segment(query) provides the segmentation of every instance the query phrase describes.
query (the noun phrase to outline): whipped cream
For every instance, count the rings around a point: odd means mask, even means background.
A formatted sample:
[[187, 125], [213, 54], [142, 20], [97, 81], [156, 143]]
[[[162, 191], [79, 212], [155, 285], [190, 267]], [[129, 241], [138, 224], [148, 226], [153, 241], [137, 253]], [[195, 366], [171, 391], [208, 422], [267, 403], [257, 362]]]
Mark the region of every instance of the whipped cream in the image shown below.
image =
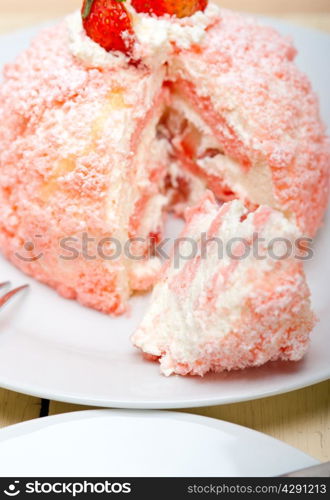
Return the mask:
[[[297, 348], [301, 331], [292, 329], [294, 314], [301, 314], [307, 311], [306, 317], [311, 318], [309, 297], [303, 298], [301, 303], [297, 303], [299, 288], [305, 286], [305, 276], [297, 269], [293, 256], [279, 260], [273, 259], [268, 250], [279, 236], [293, 243], [300, 235], [298, 228], [281, 213], [263, 205], [254, 212], [249, 213], [241, 201], [236, 200], [219, 208], [212, 194], [207, 194], [198, 206], [187, 213], [187, 223], [181, 236], [181, 243], [173, 252], [171, 260], [162, 270], [160, 279], [155, 286], [150, 306], [141, 324], [132, 338], [133, 344], [147, 354], [160, 358], [162, 374], [168, 376], [173, 373], [203, 375], [211, 369], [233, 369], [262, 364], [271, 359], [279, 359], [287, 338], [283, 332], [298, 336], [292, 342], [296, 350], [291, 359], [298, 353], [298, 357], [305, 352], [305, 347]], [[271, 319], [274, 329], [270, 332], [261, 320], [258, 330], [246, 328], [251, 318], [249, 311], [250, 305], [260, 294], [262, 298], [257, 312], [264, 321], [273, 304], [278, 300], [283, 313]], [[259, 236], [261, 260], [256, 258], [251, 246], [245, 257], [236, 259], [232, 257], [236, 242], [251, 242], [257, 232]], [[262, 283], [274, 283], [274, 297], [267, 293], [267, 287], [259, 289]], [[202, 234], [208, 235], [209, 241], [205, 255], [202, 250]], [[279, 241], [274, 255], [284, 254]], [[290, 277], [287, 281], [276, 277], [280, 275]], [[193, 250], [192, 241], [196, 242], [197, 252]], [[257, 351], [257, 356], [253, 359], [250, 352]], [[238, 255], [243, 255], [247, 247], [243, 245], [244, 251]], [[293, 305], [286, 308], [285, 303]]]
[[127, 64], [127, 57], [123, 53], [116, 51], [108, 52], [102, 47], [91, 39], [86, 33], [82, 23], [81, 12], [77, 11], [67, 17], [66, 21], [69, 37], [69, 49], [72, 54], [87, 65], [93, 67], [108, 68], [116, 66], [122, 66]]
[[[163, 64], [169, 56], [174, 45], [181, 49], [188, 49], [194, 45], [202, 43], [205, 36], [207, 27], [211, 25], [219, 15], [220, 8], [211, 2], [204, 11], [198, 11], [192, 16], [179, 19], [171, 16], [164, 16], [160, 18], [142, 13], [137, 13], [128, 0], [125, 5], [131, 17], [134, 31], [136, 36], [135, 57], [140, 58], [147, 64], [153, 66]], [[69, 45], [71, 53], [91, 67], [98, 67], [107, 68], [126, 65], [128, 60], [126, 55], [117, 51], [108, 52], [86, 35], [83, 25], [80, 11], [76, 11], [66, 18], [69, 37]]]

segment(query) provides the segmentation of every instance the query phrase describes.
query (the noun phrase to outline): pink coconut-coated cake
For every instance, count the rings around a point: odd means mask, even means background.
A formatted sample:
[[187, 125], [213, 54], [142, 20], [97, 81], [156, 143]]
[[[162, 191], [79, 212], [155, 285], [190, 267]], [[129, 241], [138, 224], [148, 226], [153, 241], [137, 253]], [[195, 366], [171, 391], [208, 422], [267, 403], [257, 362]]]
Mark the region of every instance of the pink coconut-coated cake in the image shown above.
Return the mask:
[[[162, 374], [203, 375], [210, 371], [217, 372], [234, 370], [258, 366], [274, 360], [297, 361], [303, 357], [309, 345], [309, 335], [314, 325], [314, 316], [311, 310], [310, 294], [303, 271], [302, 262], [297, 259], [298, 253], [287, 254], [288, 244], [285, 248], [273, 241], [280, 235], [293, 244], [300, 234], [296, 226], [285, 218], [282, 213], [267, 206], [260, 206], [256, 211], [248, 213], [241, 201], [231, 201], [219, 207], [212, 193], [207, 193], [200, 204], [186, 213], [186, 225], [181, 235], [183, 239], [174, 252], [170, 261], [164, 265], [161, 278], [154, 290], [149, 309], [132, 339], [134, 345], [143, 351], [148, 358], [159, 360]], [[259, 241], [257, 248], [255, 244], [258, 235]]]
[[329, 194], [330, 149], [319, 115], [317, 100], [306, 77], [300, 73], [293, 62], [295, 51], [291, 43], [271, 29], [260, 26], [252, 20], [219, 8], [210, 3], [205, 12], [184, 19], [166, 18], [159, 19], [136, 13], [128, 1], [136, 37], [134, 65], [123, 55], [108, 53], [91, 41], [83, 31], [79, 14], [71, 21], [44, 31], [14, 63], [6, 66], [0, 92], [0, 249], [12, 262], [25, 272], [50, 285], [63, 295], [107, 313], [120, 314], [126, 310], [129, 297], [136, 290], [147, 290], [156, 282], [160, 263], [152, 257], [142, 262], [130, 258], [122, 252], [115, 258], [118, 242], [122, 250], [129, 238], [143, 238], [134, 244], [134, 254], [148, 255], [151, 240], [162, 236], [164, 211], [170, 209], [181, 215], [185, 207], [196, 203], [209, 187], [222, 202], [240, 197], [251, 209], [263, 204], [280, 210], [306, 234], [313, 235], [321, 224]]
[[167, 89], [163, 88], [161, 75], [152, 72], [147, 68], [137, 68], [126, 63], [112, 71], [89, 67], [75, 59], [69, 51], [67, 27], [63, 24], [44, 32], [18, 60], [4, 69], [5, 82], [0, 89], [0, 146], [1, 150], [0, 197], [0, 245], [3, 252], [21, 269], [58, 290], [65, 297], [78, 299], [81, 303], [108, 313], [119, 314], [125, 311], [127, 301], [133, 290], [146, 290], [153, 284], [159, 267], [153, 259], [142, 265], [121, 255], [115, 260], [110, 260], [113, 250], [104, 238], [115, 238], [123, 245], [131, 238], [138, 236], [145, 238], [146, 244], [138, 252], [146, 252], [150, 234], [157, 235], [162, 229], [162, 207], [166, 200], [160, 193], [160, 186], [166, 173], [163, 161], [164, 156], [155, 143], [156, 126], [167, 100]]

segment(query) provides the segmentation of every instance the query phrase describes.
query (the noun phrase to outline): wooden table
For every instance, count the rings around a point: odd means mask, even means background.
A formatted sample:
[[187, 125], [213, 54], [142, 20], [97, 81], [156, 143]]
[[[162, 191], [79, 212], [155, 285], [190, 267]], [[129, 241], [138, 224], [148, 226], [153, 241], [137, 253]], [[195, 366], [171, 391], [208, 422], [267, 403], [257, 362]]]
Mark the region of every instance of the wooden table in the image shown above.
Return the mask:
[[[264, 432], [288, 443], [323, 461], [330, 460], [330, 381], [284, 395], [251, 402], [188, 411], [195, 413], [218, 418], [236, 423]], [[277, 16], [307, 26], [316, 27], [330, 32], [330, 0], [257, 0], [222, 0], [221, 5], [225, 7]], [[45, 0], [0, 0], [0, 32], [8, 31], [61, 15], [79, 6], [81, 0], [58, 0], [54, 2], [45, 2]], [[85, 407], [55, 402], [50, 402], [0, 389], [0, 428], [5, 426], [46, 415], [85, 409]]]

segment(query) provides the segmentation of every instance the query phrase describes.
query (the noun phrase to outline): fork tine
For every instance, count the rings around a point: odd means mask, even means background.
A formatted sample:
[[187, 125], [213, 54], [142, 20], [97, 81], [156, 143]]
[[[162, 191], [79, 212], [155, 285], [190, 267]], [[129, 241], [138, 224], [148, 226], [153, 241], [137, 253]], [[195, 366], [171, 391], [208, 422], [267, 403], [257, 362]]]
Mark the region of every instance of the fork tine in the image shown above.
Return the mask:
[[12, 283], [9, 281], [5, 281], [7, 282], [0, 283], [0, 289], [4, 288], [10, 285]]
[[6, 294], [0, 298], [0, 308], [4, 305], [13, 297], [23, 290], [29, 288], [29, 285], [24, 285], [10, 291]]

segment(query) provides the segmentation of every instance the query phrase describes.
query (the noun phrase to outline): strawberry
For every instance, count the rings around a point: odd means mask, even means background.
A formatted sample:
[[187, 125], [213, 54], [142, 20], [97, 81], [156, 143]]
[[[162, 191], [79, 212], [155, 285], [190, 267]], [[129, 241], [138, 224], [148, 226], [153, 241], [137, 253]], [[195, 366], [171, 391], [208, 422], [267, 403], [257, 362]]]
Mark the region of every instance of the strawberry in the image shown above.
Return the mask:
[[95, 42], [108, 51], [120, 51], [129, 56], [132, 52], [134, 41], [134, 33], [130, 17], [124, 5], [123, 4], [125, 0], [84, 0], [82, 12], [83, 25], [88, 36]]
[[204, 11], [208, 3], [208, 0], [132, 0], [132, 4], [137, 12], [142, 12], [156, 15], [157, 16], [162, 16], [166, 14], [172, 15], [180, 18], [190, 16], [199, 10]]

